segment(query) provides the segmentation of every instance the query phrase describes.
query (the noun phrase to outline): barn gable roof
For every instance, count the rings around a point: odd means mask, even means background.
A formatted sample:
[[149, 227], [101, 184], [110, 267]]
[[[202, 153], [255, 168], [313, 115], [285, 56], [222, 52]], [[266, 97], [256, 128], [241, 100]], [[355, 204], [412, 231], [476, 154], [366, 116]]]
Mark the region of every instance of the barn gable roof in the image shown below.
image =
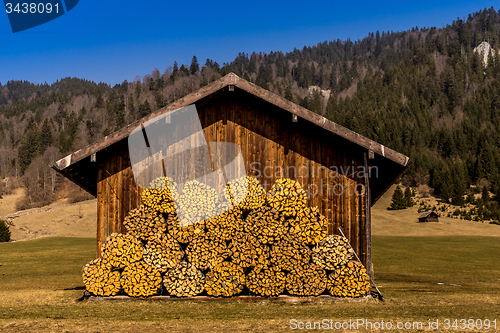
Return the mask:
[[397, 167], [394, 171], [393, 179], [384, 180], [383, 188], [375, 194], [373, 203], [382, 195], [398, 176], [402, 174], [411, 164], [408, 157], [333, 122], [315, 113], [239, 77], [232, 72], [206, 86], [141, 119], [113, 133], [99, 141], [75, 152], [57, 161], [52, 167], [69, 179], [96, 197], [97, 163], [90, 163], [90, 156], [126, 139], [137, 126], [160, 115], [192, 104], [227, 87], [235, 87], [270, 103], [297, 116], [299, 120], [303, 119], [351, 142], [373, 152], [384, 161], [388, 161]]
[[418, 219], [425, 218], [426, 218], [433, 214], [437, 216], [437, 212], [436, 214], [435, 212], [431, 210], [432, 211], [428, 211], [424, 212], [418, 216]]

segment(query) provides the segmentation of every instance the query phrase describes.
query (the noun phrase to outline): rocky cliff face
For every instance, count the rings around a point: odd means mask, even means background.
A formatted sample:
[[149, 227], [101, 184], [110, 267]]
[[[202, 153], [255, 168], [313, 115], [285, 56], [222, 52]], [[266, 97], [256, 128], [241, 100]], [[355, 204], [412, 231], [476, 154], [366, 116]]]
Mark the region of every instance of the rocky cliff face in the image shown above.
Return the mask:
[[483, 63], [483, 64], [486, 68], [488, 64], [488, 58], [490, 51], [492, 52], [492, 56], [495, 57], [498, 52], [499, 51], [494, 50], [488, 42], [484, 41], [476, 47], [473, 51], [479, 54]]

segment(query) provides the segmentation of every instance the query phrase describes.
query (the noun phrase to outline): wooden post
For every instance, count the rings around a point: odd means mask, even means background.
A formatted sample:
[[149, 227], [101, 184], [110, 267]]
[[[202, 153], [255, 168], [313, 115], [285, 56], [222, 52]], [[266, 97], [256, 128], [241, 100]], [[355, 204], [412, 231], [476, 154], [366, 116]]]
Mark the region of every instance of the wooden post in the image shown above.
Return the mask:
[[368, 163], [367, 154], [365, 151], [364, 156], [364, 163], [365, 191], [366, 223], [366, 233], [367, 255], [367, 270], [368, 274], [373, 281], [374, 279], [374, 274], [371, 256], [371, 198], [370, 194], [369, 173], [369, 168]]

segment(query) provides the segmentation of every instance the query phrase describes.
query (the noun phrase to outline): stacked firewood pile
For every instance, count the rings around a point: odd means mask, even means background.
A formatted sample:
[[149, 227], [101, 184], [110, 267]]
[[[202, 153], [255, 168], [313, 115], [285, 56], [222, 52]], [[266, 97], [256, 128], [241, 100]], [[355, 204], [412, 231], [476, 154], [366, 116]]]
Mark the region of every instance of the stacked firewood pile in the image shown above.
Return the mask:
[[[128, 234], [111, 234], [101, 248], [102, 258], [90, 262], [84, 267], [83, 278], [88, 293], [99, 296], [113, 296], [119, 294], [126, 294], [133, 297], [145, 297], [153, 295], [169, 295], [175, 297], [188, 297], [202, 294], [214, 297], [229, 297], [239, 295], [255, 295], [267, 297], [285, 294], [296, 296], [316, 296], [327, 293], [339, 297], [361, 297], [370, 292], [370, 284], [366, 270], [361, 263], [354, 261], [354, 252], [346, 238], [338, 235], [327, 235], [327, 221], [317, 207], [307, 207], [307, 195], [298, 182], [284, 178], [278, 180], [267, 194], [255, 178], [245, 177], [229, 183], [222, 198], [218, 197], [216, 191], [196, 181], [186, 183], [181, 192], [171, 179], [164, 177], [153, 180], [149, 189], [143, 192], [143, 205], [131, 211], [124, 222]], [[175, 207], [180, 208], [178, 214]]]

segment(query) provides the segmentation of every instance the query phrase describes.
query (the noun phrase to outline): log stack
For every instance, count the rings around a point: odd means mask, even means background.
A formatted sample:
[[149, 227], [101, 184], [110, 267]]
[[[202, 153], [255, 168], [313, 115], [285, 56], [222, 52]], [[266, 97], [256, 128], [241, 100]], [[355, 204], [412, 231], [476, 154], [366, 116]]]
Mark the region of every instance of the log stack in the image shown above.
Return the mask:
[[163, 233], [159, 233], [154, 239], [152, 239], [146, 244], [144, 252], [144, 261], [162, 273], [165, 273], [169, 269], [174, 267], [179, 264], [184, 256], [184, 253], [178, 242], [172, 237]]
[[263, 261], [269, 251], [269, 247], [263, 245], [258, 241], [256, 237], [244, 232], [239, 232], [231, 241], [228, 247], [228, 254], [231, 261], [242, 268], [246, 268], [265, 263]]
[[168, 271], [163, 278], [163, 283], [169, 294], [178, 297], [183, 297], [196, 296], [204, 291], [205, 277], [200, 270], [190, 263], [186, 262], [182, 262]]
[[311, 258], [311, 251], [296, 234], [286, 234], [282, 239], [275, 243], [270, 252], [271, 260], [272, 264], [286, 271], [291, 271], [293, 268], [307, 264]]
[[285, 288], [286, 279], [286, 275], [284, 271], [282, 271], [280, 267], [268, 265], [259, 265], [254, 267], [251, 272], [247, 275], [246, 280], [246, 285], [248, 289], [252, 292], [256, 294], [264, 297], [275, 296], [282, 294]]
[[[167, 178], [159, 178], [151, 183], [149, 192], [143, 199], [148, 202], [131, 211], [124, 221], [128, 234], [111, 234], [102, 247], [102, 258], [91, 262], [84, 267], [83, 278], [87, 290], [94, 295], [109, 296], [125, 293], [133, 297], [144, 297], [159, 294], [163, 282], [164, 293], [176, 297], [186, 297], [198, 295], [205, 291], [208, 296], [229, 297], [240, 294], [243, 290], [264, 297], [274, 297], [284, 293], [296, 296], [317, 296], [327, 291], [337, 297], [357, 297], [366, 295], [370, 288], [365, 268], [359, 263], [351, 261], [354, 254], [347, 239], [341, 236], [327, 235], [327, 221], [317, 207], [306, 207], [306, 194], [298, 183], [289, 179], [278, 179], [267, 195], [256, 179], [245, 177], [232, 182], [225, 194], [232, 204], [220, 202], [214, 190], [196, 181], [187, 182], [182, 192], [178, 193], [175, 183]], [[179, 211], [169, 209], [176, 201]]]
[[241, 229], [244, 222], [242, 218], [242, 211], [238, 207], [234, 207], [227, 205], [219, 205], [216, 211], [220, 212], [217, 216], [212, 217], [205, 221], [206, 227], [209, 232], [215, 235], [217, 235], [225, 241], [229, 241], [236, 235], [237, 231]]
[[174, 213], [167, 216], [166, 222], [168, 230], [168, 234], [170, 235], [180, 243], [187, 244], [195, 238], [205, 231], [205, 221], [201, 221], [195, 222], [196, 218], [187, 214], [179, 215]]
[[120, 273], [118, 270], [113, 270], [111, 266], [103, 264], [102, 259], [100, 258], [90, 262], [83, 267], [83, 281], [88, 292], [98, 296], [113, 296], [118, 294], [121, 290]]
[[216, 266], [206, 274], [205, 289], [208, 295], [228, 297], [239, 294], [243, 289], [245, 285], [245, 275], [243, 269], [239, 266], [231, 262], [224, 261]]
[[336, 271], [329, 275], [327, 285], [329, 291], [333, 296], [342, 297], [359, 297], [364, 296], [370, 292], [370, 286], [369, 277], [364, 267], [361, 263], [352, 261], [336, 270]]
[[129, 213], [124, 220], [124, 225], [127, 231], [127, 233], [140, 239], [145, 241], [155, 239], [160, 234], [165, 233], [166, 227], [164, 219], [159, 211], [145, 205], [140, 205], [139, 207], [129, 212]]
[[135, 262], [127, 266], [123, 271], [121, 277], [121, 281], [124, 292], [130, 296], [137, 297], [145, 297], [157, 294], [160, 290], [162, 281], [160, 272], [143, 261]]
[[248, 213], [246, 221], [244, 225], [245, 231], [257, 238], [260, 243], [265, 244], [272, 244], [282, 238], [286, 232], [287, 226], [283, 215], [277, 210], [269, 206], [262, 206]]
[[178, 194], [177, 185], [171, 178], [167, 177], [159, 177], [150, 182], [149, 187], [143, 191], [141, 196], [143, 204], [161, 213], [167, 213], [169, 214], [175, 212], [175, 202], [178, 198]]
[[114, 268], [123, 268], [135, 262], [140, 261], [143, 257], [143, 247], [141, 242], [135, 237], [129, 234], [124, 234], [112, 233], [103, 245], [101, 250], [103, 263]]
[[328, 235], [315, 246], [312, 251], [312, 259], [314, 263], [327, 270], [334, 270], [338, 267], [347, 264], [354, 256], [354, 252], [346, 238], [339, 235]]
[[328, 224], [327, 220], [319, 211], [318, 207], [305, 207], [296, 211], [296, 217], [290, 220], [290, 226], [291, 224], [290, 232], [297, 234], [302, 240], [305, 244], [313, 245], [317, 243], [323, 239], [327, 234], [327, 230]]
[[206, 232], [195, 238], [187, 247], [186, 252], [189, 262], [193, 264], [197, 268], [203, 270], [211, 269], [221, 263], [228, 255], [225, 242], [218, 236], [209, 232]]
[[202, 221], [215, 215], [216, 215], [216, 209], [219, 204], [219, 198], [217, 192], [209, 186], [196, 180], [187, 182], [184, 186], [182, 193], [179, 198], [178, 202], [179, 214], [186, 214], [193, 217], [195, 222]]
[[320, 266], [313, 264], [306, 264], [295, 268], [287, 275], [286, 282], [286, 289], [291, 295], [302, 296], [318, 296], [325, 290], [327, 285], [326, 272]]
[[247, 212], [260, 207], [265, 204], [266, 198], [266, 191], [256, 178], [246, 176], [230, 181], [225, 192], [225, 198], [243, 211]]
[[295, 217], [299, 211], [306, 207], [307, 199], [307, 193], [302, 189], [301, 185], [297, 182], [288, 178], [279, 178], [275, 183], [267, 195], [267, 201], [269, 205], [279, 211], [286, 217]]

